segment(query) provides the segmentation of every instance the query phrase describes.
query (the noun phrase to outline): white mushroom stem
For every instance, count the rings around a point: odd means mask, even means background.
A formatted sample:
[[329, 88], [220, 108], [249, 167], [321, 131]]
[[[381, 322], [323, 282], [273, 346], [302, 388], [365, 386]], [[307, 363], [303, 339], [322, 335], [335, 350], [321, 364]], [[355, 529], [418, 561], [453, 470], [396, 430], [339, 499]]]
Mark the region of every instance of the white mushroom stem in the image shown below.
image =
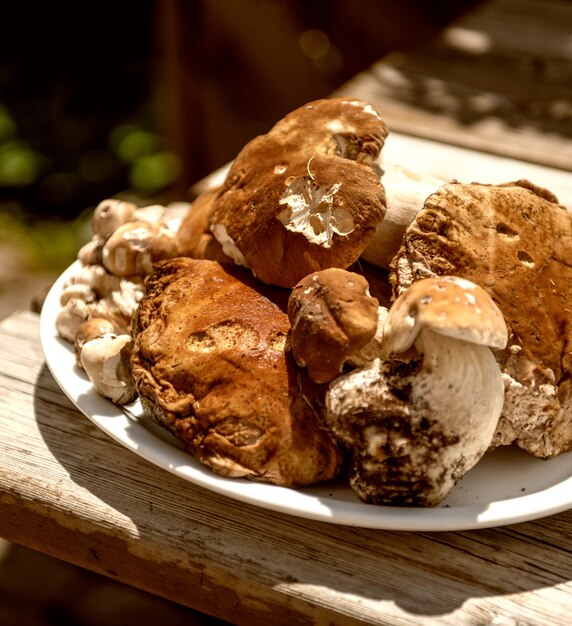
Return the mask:
[[130, 366], [130, 361], [132, 340], [129, 335], [117, 335], [113, 333], [107, 333], [102, 336], [86, 342], [82, 347], [80, 353], [81, 364], [96, 391], [101, 395], [116, 404], [125, 404], [133, 400], [136, 394]]
[[444, 497], [454, 485], [456, 481], [478, 461], [489, 447], [502, 410], [504, 399], [504, 386], [502, 374], [493, 353], [489, 347], [445, 336], [423, 327], [413, 345], [423, 357], [422, 370], [412, 379], [410, 401], [411, 406], [420, 407], [439, 426], [442, 431], [458, 438], [458, 442], [442, 448], [442, 466], [454, 468], [442, 485], [443, 490], [439, 497]]
[[332, 382], [327, 395], [327, 423], [333, 433], [353, 454], [350, 485], [362, 500], [382, 504], [433, 506], [443, 501], [459, 479], [478, 462], [490, 445], [503, 407], [504, 385], [501, 371], [491, 349], [505, 347], [507, 340], [507, 330], [502, 313], [483, 289], [471, 282], [454, 277], [439, 277], [416, 282], [398, 298], [390, 309], [383, 328], [381, 358]]
[[400, 248], [405, 231], [411, 223], [418, 212], [422, 209], [426, 199], [440, 187], [446, 181], [430, 176], [416, 173], [397, 165], [382, 165], [383, 170], [381, 180], [385, 190], [387, 209], [385, 216], [378, 226], [373, 238], [361, 255], [365, 260], [384, 269], [388, 269], [391, 261]]

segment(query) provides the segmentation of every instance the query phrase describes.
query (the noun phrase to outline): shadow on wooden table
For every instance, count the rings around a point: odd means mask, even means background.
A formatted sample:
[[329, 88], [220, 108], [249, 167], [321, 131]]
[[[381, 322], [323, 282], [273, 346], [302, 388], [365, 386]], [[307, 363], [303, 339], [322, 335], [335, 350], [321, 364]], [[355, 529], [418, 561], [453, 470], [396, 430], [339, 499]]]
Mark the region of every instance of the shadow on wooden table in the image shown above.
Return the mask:
[[[407, 533], [407, 544], [402, 541], [403, 533], [341, 526], [276, 514], [214, 494], [158, 469], [112, 441], [86, 418], [77, 414], [68, 400], [60, 394], [54, 394], [52, 410], [65, 414], [68, 426], [65, 433], [54, 427], [43, 404], [36, 405], [36, 420], [42, 436], [50, 451], [75, 483], [95, 496], [117, 515], [128, 516], [140, 542], [144, 543], [151, 523], [165, 523], [165, 534], [173, 533], [173, 541], [196, 559], [209, 554], [209, 545], [224, 545], [229, 554], [248, 555], [251, 566], [259, 577], [276, 573], [275, 568], [265, 572], [265, 563], [286, 561], [288, 565], [280, 584], [308, 585], [359, 595], [369, 600], [391, 602], [412, 615], [443, 616], [455, 611], [474, 597], [483, 596], [483, 586], [489, 596], [502, 596], [559, 585], [572, 580], [572, 560], [558, 563], [549, 562], [543, 557], [548, 531], [538, 532], [543, 520], [495, 529], [436, 533]], [[81, 448], [81, 438], [97, 439], [103, 454], [86, 459]], [[45, 366], [36, 381], [36, 386], [58, 392], [58, 386]], [[357, 535], [366, 555], [356, 567], [351, 546]], [[101, 545], [101, 552], [93, 555], [94, 570], [104, 567], [106, 545]], [[279, 526], [286, 540], [278, 553], [271, 539]], [[571, 512], [551, 517], [551, 528], [557, 528], [559, 518], [570, 523]], [[330, 556], [327, 563], [316, 561], [316, 544]], [[405, 576], [413, 563], [419, 577], [413, 582]], [[442, 588], [441, 595], [427, 591], [427, 598], [420, 598], [424, 589]], [[563, 536], [554, 534], [554, 543], [562, 547]], [[466, 567], [467, 554], [475, 567]], [[572, 538], [568, 538], [568, 549], [572, 551]], [[113, 472], [108, 468], [113, 458]], [[112, 578], [116, 572], [106, 571]], [[118, 481], [125, 483], [118, 489]]]
[[0, 626], [116, 626], [156, 626], [160, 624], [171, 626], [223, 626], [223, 622], [195, 612], [182, 606], [133, 588], [19, 545], [0, 541]]

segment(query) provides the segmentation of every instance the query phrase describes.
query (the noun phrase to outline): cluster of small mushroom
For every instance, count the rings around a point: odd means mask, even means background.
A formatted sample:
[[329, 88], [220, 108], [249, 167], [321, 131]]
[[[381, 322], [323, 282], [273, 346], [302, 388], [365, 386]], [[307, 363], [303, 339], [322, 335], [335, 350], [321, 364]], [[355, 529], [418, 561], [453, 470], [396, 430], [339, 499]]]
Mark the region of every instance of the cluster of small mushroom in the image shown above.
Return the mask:
[[131, 320], [144, 291], [144, 277], [150, 272], [154, 261], [175, 256], [178, 250], [176, 234], [179, 223], [178, 212], [159, 205], [138, 207], [133, 203], [116, 199], [106, 199], [97, 205], [92, 218], [92, 239], [78, 251], [78, 268], [65, 282], [60, 298], [61, 309], [56, 319], [56, 331], [64, 339], [74, 344], [77, 365], [85, 370], [96, 391], [116, 404], [125, 404], [135, 399], [136, 393], [130, 372]]

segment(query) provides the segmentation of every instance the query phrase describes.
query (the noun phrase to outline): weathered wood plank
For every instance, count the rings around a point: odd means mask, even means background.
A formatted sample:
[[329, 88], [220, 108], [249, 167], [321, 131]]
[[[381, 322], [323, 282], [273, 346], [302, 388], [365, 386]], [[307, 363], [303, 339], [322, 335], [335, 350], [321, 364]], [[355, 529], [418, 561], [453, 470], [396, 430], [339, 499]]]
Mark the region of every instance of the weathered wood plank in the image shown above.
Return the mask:
[[299, 624], [479, 624], [507, 618], [523, 624], [566, 624], [572, 601], [572, 513], [500, 529], [454, 533], [404, 533], [342, 527], [274, 513], [228, 499], [195, 486], [157, 468], [112, 441], [75, 410], [56, 385], [46, 367], [39, 347], [37, 315], [19, 312], [0, 324], [0, 341], [5, 348], [0, 358], [0, 535], [7, 538], [234, 623]]
[[380, 109], [391, 130], [566, 170], [572, 170], [572, 57], [569, 34], [572, 30], [572, 3], [555, 0], [490, 0], [462, 17], [436, 39], [417, 48], [389, 55], [338, 89], [335, 94], [345, 94], [367, 99]]

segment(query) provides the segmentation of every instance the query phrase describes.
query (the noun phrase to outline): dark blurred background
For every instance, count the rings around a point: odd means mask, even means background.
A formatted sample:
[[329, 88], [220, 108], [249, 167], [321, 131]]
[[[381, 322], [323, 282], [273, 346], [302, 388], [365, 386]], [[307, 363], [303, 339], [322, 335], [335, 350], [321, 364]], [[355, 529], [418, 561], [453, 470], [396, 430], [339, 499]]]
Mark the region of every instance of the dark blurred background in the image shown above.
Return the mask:
[[0, 45], [0, 213], [22, 213], [30, 220], [42, 218], [72, 219], [107, 196], [129, 191], [144, 197], [184, 197], [190, 184], [232, 158], [247, 140], [266, 130], [282, 115], [307, 101], [324, 96], [386, 53], [419, 43], [476, 2], [471, 0], [307, 0], [161, 0], [40, 3], [27, 0], [3, 3]]

